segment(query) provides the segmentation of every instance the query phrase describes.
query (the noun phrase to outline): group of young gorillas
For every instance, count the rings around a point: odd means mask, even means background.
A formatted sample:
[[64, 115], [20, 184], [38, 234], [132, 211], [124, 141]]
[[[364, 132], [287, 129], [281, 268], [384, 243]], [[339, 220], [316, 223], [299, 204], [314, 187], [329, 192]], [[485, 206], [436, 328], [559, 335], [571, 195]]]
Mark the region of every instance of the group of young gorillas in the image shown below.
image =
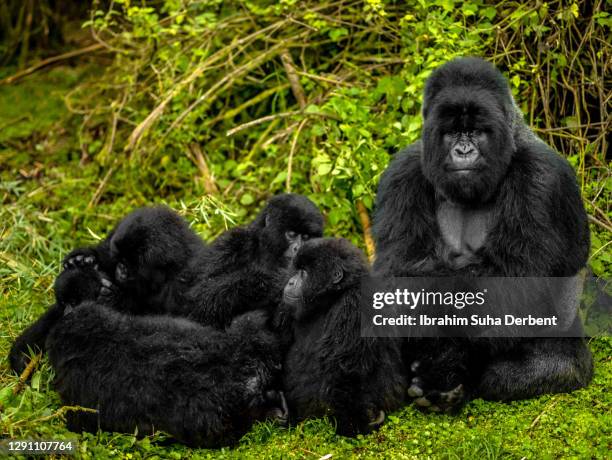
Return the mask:
[[[285, 194], [272, 197], [250, 225], [228, 230], [211, 243], [205, 243], [178, 214], [165, 207], [141, 208], [126, 216], [98, 246], [71, 251], [55, 284], [56, 303], [17, 339], [8, 357], [15, 372], [23, 372], [32, 350], [46, 351], [56, 374], [56, 388], [65, 404], [91, 409], [68, 412], [68, 427], [74, 431], [115, 431], [147, 435], [159, 429], [192, 446], [215, 447], [235, 443], [255, 421], [269, 419], [290, 425], [310, 417], [331, 416], [340, 435], [367, 433], [383, 424], [386, 414], [412, 401], [425, 410], [451, 412], [473, 397], [504, 401], [576, 389], [587, 385], [592, 375], [592, 356], [583, 338], [495, 338], [411, 339], [362, 337], [359, 305], [362, 283], [371, 276], [573, 277], [586, 265], [589, 248], [589, 231], [574, 172], [566, 161], [533, 134], [522, 118], [504, 77], [494, 66], [478, 58], [457, 58], [436, 69], [428, 79], [424, 93], [422, 139], [396, 154], [379, 183], [373, 229], [377, 253], [371, 269], [360, 251], [345, 239], [323, 238], [323, 215], [311, 201], [302, 195]], [[543, 286], [534, 298], [550, 295]]]

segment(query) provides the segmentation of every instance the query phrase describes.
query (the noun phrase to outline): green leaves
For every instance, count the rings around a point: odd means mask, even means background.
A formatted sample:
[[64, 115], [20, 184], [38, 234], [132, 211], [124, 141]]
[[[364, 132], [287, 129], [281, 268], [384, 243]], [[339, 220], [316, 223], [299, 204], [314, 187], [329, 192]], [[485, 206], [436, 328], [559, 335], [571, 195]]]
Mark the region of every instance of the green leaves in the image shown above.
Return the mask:
[[240, 199], [240, 204], [242, 204], [244, 206], [248, 206], [254, 203], [255, 200], [253, 196], [249, 193], [244, 193]]
[[343, 27], [339, 27], [341, 28], [331, 29], [328, 33], [329, 37], [334, 41], [338, 41], [341, 37], [344, 37], [349, 35], [349, 30]]

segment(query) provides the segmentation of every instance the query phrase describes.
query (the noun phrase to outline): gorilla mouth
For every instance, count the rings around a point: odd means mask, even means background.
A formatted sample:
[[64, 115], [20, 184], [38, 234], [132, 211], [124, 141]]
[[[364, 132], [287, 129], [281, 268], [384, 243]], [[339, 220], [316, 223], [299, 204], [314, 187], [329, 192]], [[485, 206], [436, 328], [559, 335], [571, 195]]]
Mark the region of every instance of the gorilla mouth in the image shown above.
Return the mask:
[[303, 301], [303, 298], [298, 296], [289, 295], [284, 293], [283, 296], [283, 301], [288, 304], [290, 305], [294, 305], [299, 304]]
[[451, 167], [446, 169], [451, 173], [467, 174], [472, 172], [476, 172], [480, 170], [482, 168], [476, 167], [465, 167], [461, 168]]

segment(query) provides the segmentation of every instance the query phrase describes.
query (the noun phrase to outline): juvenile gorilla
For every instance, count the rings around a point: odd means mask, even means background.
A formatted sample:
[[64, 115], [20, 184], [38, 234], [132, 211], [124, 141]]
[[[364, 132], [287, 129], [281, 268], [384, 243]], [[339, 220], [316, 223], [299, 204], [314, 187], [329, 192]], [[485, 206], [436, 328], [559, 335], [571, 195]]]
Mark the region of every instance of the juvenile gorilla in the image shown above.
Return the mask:
[[[378, 252], [374, 266], [377, 275], [412, 276], [439, 276], [572, 277], [586, 265], [589, 248], [589, 230], [574, 172], [568, 163], [543, 142], [525, 125], [504, 76], [492, 65], [478, 58], [462, 58], [453, 60], [434, 71], [427, 81], [424, 95], [422, 139], [397, 154], [381, 178], [377, 197], [374, 232]], [[555, 338], [537, 339], [497, 339], [409, 342], [407, 361], [419, 360], [419, 349], [427, 353], [439, 347], [438, 374], [463, 367], [474, 384], [465, 395], [497, 400], [529, 398], [540, 394], [570, 391], [587, 385], [592, 375], [592, 358], [584, 340]], [[424, 405], [431, 404], [422, 394], [436, 394], [445, 381], [422, 375], [427, 367], [415, 362], [416, 381], [411, 393]], [[545, 282], [531, 286], [542, 295], [547, 287]], [[449, 385], [456, 385], [457, 379], [450, 379]]]
[[[280, 353], [276, 337], [266, 329], [267, 314], [260, 311], [249, 312], [234, 319], [225, 332], [184, 319], [165, 316], [130, 316], [97, 302], [85, 301], [73, 308], [58, 299], [58, 307], [64, 314], [51, 329], [46, 343], [51, 363], [56, 373], [56, 388], [65, 404], [97, 409], [97, 413], [85, 412], [70, 412], [67, 417], [68, 429], [78, 432], [103, 430], [132, 433], [137, 429], [139, 435], [151, 434], [156, 430], [166, 431], [178, 440], [191, 446], [204, 447], [218, 447], [234, 443], [248, 430], [253, 422], [269, 416], [287, 418], [281, 394], [272, 391], [280, 365]], [[83, 279], [83, 272], [68, 268], [59, 278], [78, 280], [96, 290], [94, 276]]]
[[[124, 218], [98, 246], [73, 250], [64, 260], [64, 270], [71, 270], [72, 276], [58, 278], [55, 287], [56, 296], [62, 300], [61, 304], [77, 305], [83, 300], [96, 300], [99, 295], [104, 298], [104, 302], [118, 310], [135, 314], [146, 314], [163, 313], [184, 306], [186, 301], [185, 292], [195, 282], [196, 268], [205, 262], [206, 245], [182, 217], [165, 206], [137, 209]], [[44, 351], [44, 344], [49, 331], [61, 314], [61, 306], [57, 303], [19, 336], [12, 348], [9, 357], [12, 368], [20, 374], [27, 364], [26, 354], [28, 347]], [[93, 278], [101, 282], [80, 283]]]
[[[309, 417], [334, 416], [337, 422], [337, 433], [350, 436], [371, 431], [383, 423], [386, 412], [401, 407], [406, 395], [406, 377], [402, 369], [399, 342], [392, 340], [361, 337], [361, 320], [359, 306], [362, 280], [369, 275], [366, 263], [360, 251], [344, 239], [319, 239], [306, 243], [294, 260], [295, 272], [286, 285], [279, 314], [282, 331], [289, 328], [292, 332], [285, 355], [283, 370], [283, 384], [292, 423]], [[291, 316], [282, 321], [283, 313]]]
[[[315, 205], [303, 195], [284, 194], [272, 198], [253, 223], [246, 227], [228, 230], [208, 247], [189, 227], [186, 221], [173, 211], [164, 207], [142, 208], [126, 216], [98, 246], [76, 250], [69, 254], [64, 264], [67, 269], [86, 270], [93, 266], [104, 275], [102, 291], [105, 304], [118, 310], [138, 314], [166, 313], [175, 316], [190, 318], [202, 324], [222, 328], [229, 325], [233, 317], [248, 310], [259, 309], [273, 310], [281, 299], [287, 265], [305, 240], [322, 235], [323, 217]], [[27, 363], [25, 356], [28, 346], [43, 350], [46, 335], [58, 315], [52, 308], [18, 338], [10, 353], [11, 366], [17, 373], [21, 372]]]
[[314, 203], [304, 196], [293, 194], [282, 194], [272, 198], [252, 223], [247, 226], [228, 230], [211, 244], [207, 253], [207, 261], [199, 266], [197, 281], [187, 294], [189, 301], [189, 311], [171, 311], [171, 313], [187, 316], [201, 323], [222, 327], [228, 324], [234, 316], [242, 312], [247, 308], [259, 308], [272, 312], [281, 300], [283, 287], [286, 280], [286, 270], [297, 252], [309, 238], [321, 237], [323, 232], [323, 216]]

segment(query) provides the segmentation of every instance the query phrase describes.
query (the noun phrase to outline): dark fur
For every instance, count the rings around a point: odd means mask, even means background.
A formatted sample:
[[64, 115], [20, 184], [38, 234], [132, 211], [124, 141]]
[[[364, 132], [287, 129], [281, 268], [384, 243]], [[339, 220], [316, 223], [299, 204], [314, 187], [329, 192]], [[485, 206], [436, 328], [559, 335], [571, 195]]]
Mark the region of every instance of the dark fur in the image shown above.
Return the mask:
[[[104, 275], [107, 282], [103, 290], [104, 303], [118, 310], [138, 314], [150, 314], [161, 313], [190, 318], [204, 325], [213, 325], [220, 328], [226, 327], [236, 315], [249, 310], [262, 308], [271, 311], [278, 304], [285, 279], [285, 270], [289, 262], [283, 254], [288, 245], [284, 232], [291, 230], [305, 237], [322, 236], [323, 218], [316, 206], [305, 197], [293, 194], [286, 194], [273, 197], [250, 226], [228, 230], [208, 247], [182, 217], [166, 207], [143, 208], [128, 214], [98, 246], [74, 250], [65, 259], [64, 266], [68, 269], [83, 270], [85, 277], [92, 267]], [[10, 353], [11, 367], [19, 373], [26, 367], [28, 346], [44, 351], [45, 336], [59, 315], [55, 305], [17, 339]], [[58, 296], [71, 296], [72, 285], [68, 284], [56, 291]]]
[[234, 443], [247, 431], [255, 420], [262, 419], [270, 408], [266, 399], [266, 390], [272, 385], [280, 357], [276, 338], [265, 329], [266, 315], [262, 312], [250, 312], [234, 319], [227, 331], [221, 331], [183, 319], [164, 316], [131, 316], [93, 302], [85, 302], [64, 316], [50, 332], [47, 342], [48, 355], [57, 375], [56, 388], [65, 404], [97, 409], [97, 413], [79, 411], [67, 413], [68, 429], [75, 432], [100, 430], [133, 433], [137, 428], [139, 435], [151, 434], [156, 430], [162, 430], [190, 446], [217, 447]]
[[98, 246], [74, 250], [66, 257], [64, 265], [70, 267], [77, 266], [97, 265], [100, 271], [106, 274], [120, 293], [116, 307], [121, 310], [137, 314], [163, 313], [185, 303], [184, 292], [194, 280], [196, 268], [206, 261], [206, 247], [203, 241], [189, 226], [185, 219], [169, 208], [161, 206], [138, 209], [128, 214]]
[[322, 237], [323, 227], [323, 218], [317, 207], [306, 197], [294, 194], [282, 194], [271, 199], [253, 222], [248, 226], [229, 230], [212, 243], [207, 254], [207, 263], [199, 267], [198, 280], [189, 292], [190, 311], [183, 314], [201, 323], [224, 327], [236, 315], [248, 308], [261, 308], [272, 312], [280, 301], [283, 287], [286, 279], [286, 270], [290, 262], [285, 256], [288, 245], [284, 232], [292, 231], [307, 238]]
[[[292, 423], [309, 417], [332, 416], [337, 420], [337, 432], [342, 435], [352, 436], [370, 431], [382, 423], [385, 413], [401, 406], [405, 398], [406, 382], [400, 363], [399, 343], [392, 340], [360, 337], [361, 326], [359, 306], [363, 277], [368, 276], [368, 268], [361, 252], [344, 239], [322, 239], [309, 242], [299, 252], [295, 260], [295, 271], [304, 270], [308, 276], [301, 290], [299, 305], [283, 305], [280, 312], [291, 316], [284, 323], [283, 329], [290, 328], [292, 332], [284, 362], [283, 383]], [[332, 280], [338, 270], [343, 274], [342, 279], [336, 284]]]
[[[381, 178], [378, 191], [373, 231], [377, 246], [377, 255], [374, 269], [378, 275], [411, 276], [427, 275], [536, 276], [573, 276], [586, 265], [589, 248], [589, 230], [574, 172], [567, 161], [536, 137], [524, 123], [504, 78], [494, 66], [475, 57], [452, 60], [433, 72], [426, 84], [423, 112], [424, 122], [423, 138], [397, 154]], [[469, 392], [473, 396], [501, 400], [529, 398], [544, 393], [564, 392], [585, 386], [592, 377], [592, 358], [583, 339], [493, 339], [480, 341], [410, 343], [408, 361], [418, 358], [419, 349], [430, 350], [433, 344], [443, 348], [441, 355], [465, 357], [467, 349], [469, 360], [461, 365], [469, 369], [464, 378], [475, 382]], [[465, 209], [486, 211], [491, 222], [482, 247], [458, 264], [452, 262], [436, 216], [437, 207], [449, 199]], [[452, 177], [443, 170], [442, 163], [446, 152], [442, 145], [441, 133], [448, 128], [457, 130], [486, 129], [489, 136], [482, 153], [486, 169], [468, 176]], [[436, 363], [454, 373], [455, 363], [449, 358]], [[455, 348], [459, 353], [449, 353], [446, 347]]]
[[56, 294], [56, 303], [50, 306], [44, 314], [34, 323], [27, 328], [16, 340], [12, 346], [9, 355], [9, 363], [12, 369], [19, 374], [25, 369], [29, 361], [28, 348], [36, 353], [45, 351], [45, 342], [51, 329], [62, 317], [65, 307], [71, 308], [84, 301], [98, 298], [102, 286], [100, 273], [92, 267], [81, 269], [67, 269], [56, 280], [54, 286]]
[[[160, 206], [139, 209], [127, 215], [99, 245], [73, 250], [63, 261], [64, 270], [70, 272], [70, 276], [58, 277], [55, 286], [56, 295], [61, 304], [75, 306], [85, 300], [96, 300], [101, 293], [104, 297], [104, 302], [118, 310], [138, 314], [161, 313], [184, 305], [187, 286], [194, 283], [195, 268], [205, 261], [205, 244], [182, 217], [166, 207]], [[27, 353], [28, 347], [43, 351], [46, 336], [54, 323], [61, 315], [58, 302], [18, 337], [9, 354], [10, 367], [20, 374], [27, 364]], [[127, 279], [117, 279], [117, 268], [120, 264], [127, 269]], [[102, 286], [98, 281], [101, 274], [106, 284]]]

